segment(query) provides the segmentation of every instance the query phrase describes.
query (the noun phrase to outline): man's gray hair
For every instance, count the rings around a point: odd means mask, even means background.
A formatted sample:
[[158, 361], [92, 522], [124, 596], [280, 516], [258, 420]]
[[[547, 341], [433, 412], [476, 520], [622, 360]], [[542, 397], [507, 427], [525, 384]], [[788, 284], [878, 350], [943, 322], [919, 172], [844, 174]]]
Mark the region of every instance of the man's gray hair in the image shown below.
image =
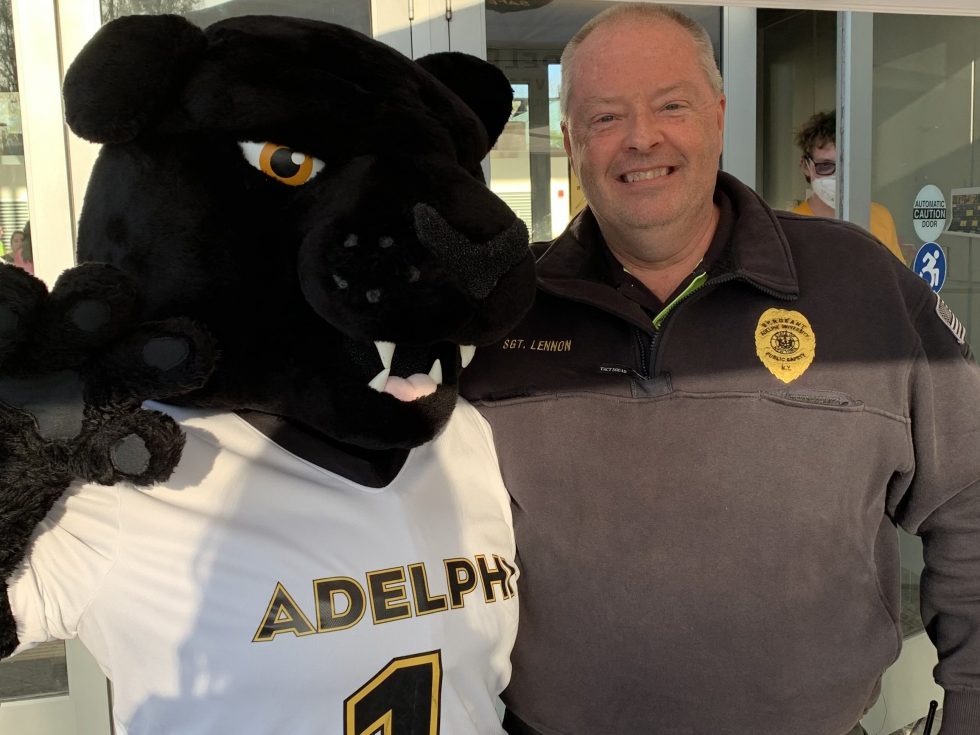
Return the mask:
[[673, 22], [689, 33], [697, 48], [700, 63], [714, 92], [720, 95], [723, 90], [723, 81], [715, 57], [711, 39], [704, 27], [693, 19], [669, 6], [650, 3], [634, 2], [615, 5], [595, 16], [580, 28], [566, 45], [561, 56], [560, 110], [562, 122], [567, 122], [568, 104], [572, 83], [572, 67], [575, 53], [579, 45], [596, 29], [611, 22], [626, 19], [651, 22]]

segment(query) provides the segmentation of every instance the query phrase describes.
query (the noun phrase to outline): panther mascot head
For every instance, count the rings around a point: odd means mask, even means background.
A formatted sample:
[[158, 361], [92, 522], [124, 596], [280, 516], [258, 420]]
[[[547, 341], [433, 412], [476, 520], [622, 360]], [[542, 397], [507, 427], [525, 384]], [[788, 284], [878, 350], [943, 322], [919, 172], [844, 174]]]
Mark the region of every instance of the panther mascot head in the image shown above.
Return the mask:
[[184, 315], [208, 327], [221, 351], [208, 383], [178, 400], [188, 405], [252, 410], [292, 420], [347, 444], [369, 448], [411, 447], [431, 439], [447, 421], [456, 400], [457, 377], [477, 346], [498, 340], [529, 306], [533, 292], [533, 267], [525, 224], [485, 186], [481, 164], [510, 116], [512, 91], [504, 75], [486, 62], [459, 53], [438, 53], [413, 62], [392, 49], [347, 28], [314, 21], [256, 16], [227, 19], [201, 30], [178, 16], [129, 16], [105, 25], [83, 50], [66, 75], [64, 93], [67, 122], [80, 137], [104, 144], [92, 173], [79, 226], [78, 260], [109, 263], [136, 278], [148, 318]]

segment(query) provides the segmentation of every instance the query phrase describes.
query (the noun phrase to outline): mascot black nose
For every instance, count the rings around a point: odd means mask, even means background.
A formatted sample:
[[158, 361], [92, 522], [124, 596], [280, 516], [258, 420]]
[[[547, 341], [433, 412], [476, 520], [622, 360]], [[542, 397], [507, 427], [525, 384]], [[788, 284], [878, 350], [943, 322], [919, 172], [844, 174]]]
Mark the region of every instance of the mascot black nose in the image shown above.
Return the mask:
[[527, 228], [523, 221], [516, 217], [511, 225], [487, 242], [475, 242], [450, 224], [430, 205], [419, 203], [413, 209], [416, 235], [425, 246], [459, 273], [471, 294], [479, 299], [485, 299], [493, 290], [501, 277], [526, 257], [529, 240]]

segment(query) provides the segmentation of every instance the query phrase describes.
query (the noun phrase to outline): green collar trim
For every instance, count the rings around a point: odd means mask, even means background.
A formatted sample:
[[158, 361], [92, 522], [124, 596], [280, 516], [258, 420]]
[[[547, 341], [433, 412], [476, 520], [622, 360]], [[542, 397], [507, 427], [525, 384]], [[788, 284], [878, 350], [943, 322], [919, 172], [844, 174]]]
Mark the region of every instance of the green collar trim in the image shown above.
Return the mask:
[[708, 279], [707, 272], [702, 272], [695, 277], [682, 292], [678, 295], [657, 314], [654, 317], [652, 321], [655, 329], [659, 330], [670, 312], [675, 308], [677, 304], [702, 287]]

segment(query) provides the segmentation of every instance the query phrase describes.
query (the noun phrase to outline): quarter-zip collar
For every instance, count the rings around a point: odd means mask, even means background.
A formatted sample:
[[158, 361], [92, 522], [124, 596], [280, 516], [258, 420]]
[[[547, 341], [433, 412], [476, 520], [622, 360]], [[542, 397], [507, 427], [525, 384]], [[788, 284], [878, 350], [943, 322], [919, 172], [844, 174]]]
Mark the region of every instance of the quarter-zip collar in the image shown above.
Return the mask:
[[[772, 209], [752, 190], [727, 173], [719, 172], [716, 185], [729, 197], [735, 211], [736, 224], [726, 250], [710, 270], [710, 278], [739, 279], [765, 292], [790, 300], [799, 296], [798, 279], [788, 243]], [[651, 325], [650, 318], [638, 304], [626, 303], [610, 281], [608, 260], [603, 250], [594, 245], [603, 241], [595, 216], [588, 207], [575, 217], [563, 233], [551, 243], [538, 258], [537, 271], [539, 288], [543, 291], [560, 297], [590, 304], [628, 320], [648, 331]]]

